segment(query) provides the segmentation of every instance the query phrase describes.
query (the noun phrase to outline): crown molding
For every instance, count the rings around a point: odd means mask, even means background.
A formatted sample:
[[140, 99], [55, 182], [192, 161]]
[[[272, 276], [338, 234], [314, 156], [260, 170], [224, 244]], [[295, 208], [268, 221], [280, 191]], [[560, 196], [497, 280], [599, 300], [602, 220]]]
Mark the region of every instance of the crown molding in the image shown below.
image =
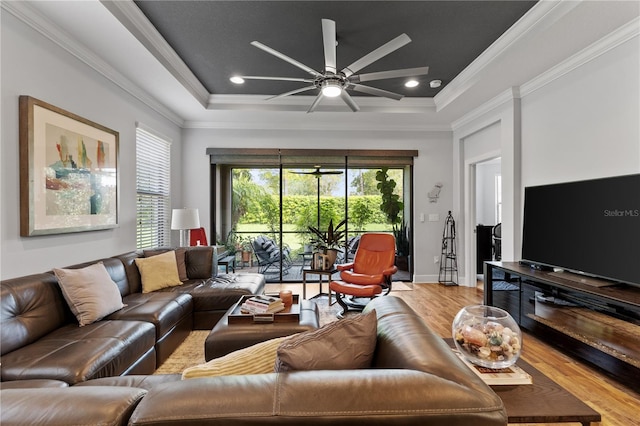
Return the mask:
[[[281, 98], [267, 100], [264, 95], [211, 95], [209, 99], [208, 110], [242, 110], [265, 111], [287, 111], [306, 112], [315, 99], [315, 96], [289, 96]], [[371, 112], [409, 114], [413, 113], [428, 114], [436, 114], [436, 108], [433, 98], [404, 98], [398, 101], [379, 97], [354, 97], [355, 102], [359, 105], [360, 109], [359, 113]], [[347, 112], [353, 113], [340, 99], [325, 98], [316, 110], [318, 112], [335, 112], [342, 109]]]
[[522, 97], [518, 87], [511, 87], [473, 110], [452, 123], [452, 129], [456, 131], [465, 126], [480, 118], [486, 114], [513, 100]]
[[156, 100], [107, 63], [69, 35], [51, 22], [26, 2], [12, 1], [1, 1], [0, 7], [48, 39], [68, 52], [144, 104], [178, 126], [184, 125], [184, 120]]
[[640, 35], [640, 17], [634, 19], [577, 53], [517, 88], [508, 89], [452, 123], [452, 129], [455, 131], [479, 118], [512, 99], [521, 98], [526, 96], [593, 60], [622, 44]]
[[481, 80], [483, 71], [494, 61], [524, 37], [533, 32], [532, 37], [537, 33], [545, 31], [549, 24], [554, 22], [579, 5], [580, 1], [539, 1], [519, 20], [492, 44], [437, 94], [434, 99], [439, 112], [461, 96]]
[[520, 86], [521, 97], [528, 95], [576, 69], [595, 59], [622, 44], [640, 35], [640, 18], [636, 18], [577, 53], [560, 63]]
[[325, 122], [304, 122], [282, 119], [284, 120], [254, 121], [250, 120], [236, 121], [209, 120], [205, 121], [185, 121], [183, 128], [188, 129], [233, 130], [264, 131], [293, 132], [307, 131], [316, 132], [388, 132], [394, 134], [402, 133], [447, 132], [452, 132], [451, 126], [442, 124], [424, 124], [420, 123], [408, 124], [402, 124], [384, 123], [383, 120], [373, 123], [369, 121], [367, 122], [355, 123], [351, 121], [337, 122], [333, 122], [330, 126]]
[[148, 49], [151, 54], [158, 60], [203, 107], [207, 106], [210, 93], [162, 36], [132, 0], [100, 0], [101, 4]]

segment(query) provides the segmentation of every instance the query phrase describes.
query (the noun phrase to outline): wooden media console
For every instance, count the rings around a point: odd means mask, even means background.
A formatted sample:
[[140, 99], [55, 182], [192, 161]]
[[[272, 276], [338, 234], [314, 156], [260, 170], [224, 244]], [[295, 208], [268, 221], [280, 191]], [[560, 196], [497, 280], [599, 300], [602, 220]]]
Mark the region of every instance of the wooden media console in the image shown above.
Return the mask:
[[496, 306], [508, 311], [522, 328], [530, 332], [547, 343], [575, 356], [587, 361], [604, 370], [621, 382], [635, 390], [640, 389], [640, 287], [591, 278], [587, 280], [576, 274], [540, 271], [515, 262], [485, 262], [485, 304]]

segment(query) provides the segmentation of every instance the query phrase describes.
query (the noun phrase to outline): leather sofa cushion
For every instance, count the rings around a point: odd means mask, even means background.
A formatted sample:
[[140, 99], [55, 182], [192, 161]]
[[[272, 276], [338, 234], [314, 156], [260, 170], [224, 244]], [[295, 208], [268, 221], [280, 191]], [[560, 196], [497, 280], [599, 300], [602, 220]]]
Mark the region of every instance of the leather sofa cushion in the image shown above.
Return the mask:
[[218, 263], [214, 255], [215, 251], [213, 247], [203, 246], [197, 246], [195, 247], [191, 247], [186, 253], [186, 259], [187, 275], [189, 279], [207, 279], [215, 276], [215, 267], [214, 262]]
[[155, 292], [151, 293], [137, 293], [126, 296], [123, 300], [125, 307], [104, 318], [108, 320], [133, 320], [149, 322], [155, 326], [156, 330], [156, 340], [158, 341], [175, 327], [184, 317], [192, 314], [193, 306], [193, 302], [192, 297], [188, 294], [165, 292]]
[[0, 389], [18, 389], [41, 388], [58, 388], [67, 387], [70, 385], [67, 383], [62, 381], [49, 379], [32, 379], [30, 380], [23, 380], [1, 381], [0, 384]]
[[181, 374], [159, 374], [157, 375], [133, 375], [109, 377], [94, 379], [78, 383], [74, 387], [95, 386], [112, 386], [133, 387], [148, 390], [158, 385], [165, 383], [176, 382], [181, 380]]
[[31, 344], [4, 355], [2, 359], [2, 380], [17, 380], [47, 378], [60, 380], [73, 384], [93, 378], [119, 375], [123, 373], [140, 358], [153, 348], [155, 343], [155, 328], [151, 323], [135, 321], [101, 321], [84, 327], [79, 327], [75, 324], [61, 327]]
[[251, 273], [245, 274], [237, 274], [229, 276], [212, 278], [204, 280], [190, 280], [179, 286], [161, 290], [170, 292], [189, 293], [193, 297], [194, 311], [225, 311], [235, 304], [239, 300], [241, 296], [249, 294], [262, 294], [264, 289], [265, 283], [264, 275]]
[[44, 424], [51, 426], [88, 425], [125, 425], [136, 407], [147, 391], [142, 389], [118, 387], [70, 387], [53, 391], [49, 389], [12, 389], [0, 391], [2, 402], [2, 409], [0, 413], [0, 423], [7, 425], [23, 424], [25, 425]]
[[3, 280], [0, 284], [0, 339], [1, 343], [0, 348], [2, 355], [8, 353], [31, 343], [73, 320], [71, 312], [65, 302], [56, 278], [52, 273], [41, 273], [13, 279]]

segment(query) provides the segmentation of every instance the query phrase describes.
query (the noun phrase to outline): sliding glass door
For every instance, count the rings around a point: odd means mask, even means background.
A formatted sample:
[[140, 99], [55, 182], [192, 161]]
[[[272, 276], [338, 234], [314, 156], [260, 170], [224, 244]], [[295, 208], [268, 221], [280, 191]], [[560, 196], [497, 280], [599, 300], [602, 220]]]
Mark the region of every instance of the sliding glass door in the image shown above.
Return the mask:
[[[359, 236], [365, 232], [397, 232], [400, 223], [411, 224], [411, 157], [381, 159], [380, 154], [363, 157], [332, 156], [333, 152], [317, 158], [300, 155], [306, 150], [298, 150], [287, 156], [261, 151], [261, 155], [225, 156], [230, 150], [218, 150], [217, 165], [212, 155], [212, 207], [213, 215], [212, 228], [217, 230], [217, 241], [225, 245], [228, 250], [237, 252], [239, 266], [264, 274], [268, 282], [300, 282], [302, 277], [302, 269], [311, 263], [313, 233], [308, 228], [313, 227], [325, 232], [332, 221], [334, 226], [345, 220], [346, 243], [338, 255], [337, 263], [351, 260], [356, 249]], [[389, 197], [397, 202], [395, 218], [391, 219], [389, 215]], [[411, 279], [406, 271], [403, 276], [394, 279]], [[383, 188], [390, 189], [385, 196]]]

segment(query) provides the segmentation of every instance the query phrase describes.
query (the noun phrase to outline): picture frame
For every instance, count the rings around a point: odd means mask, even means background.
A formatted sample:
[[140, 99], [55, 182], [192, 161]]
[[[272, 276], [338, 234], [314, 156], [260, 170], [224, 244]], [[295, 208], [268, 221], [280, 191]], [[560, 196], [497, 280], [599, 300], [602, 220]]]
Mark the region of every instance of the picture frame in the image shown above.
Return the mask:
[[119, 139], [118, 132], [30, 96], [19, 96], [19, 151], [20, 173], [20, 236], [31, 236], [70, 233], [108, 229], [118, 227]]

